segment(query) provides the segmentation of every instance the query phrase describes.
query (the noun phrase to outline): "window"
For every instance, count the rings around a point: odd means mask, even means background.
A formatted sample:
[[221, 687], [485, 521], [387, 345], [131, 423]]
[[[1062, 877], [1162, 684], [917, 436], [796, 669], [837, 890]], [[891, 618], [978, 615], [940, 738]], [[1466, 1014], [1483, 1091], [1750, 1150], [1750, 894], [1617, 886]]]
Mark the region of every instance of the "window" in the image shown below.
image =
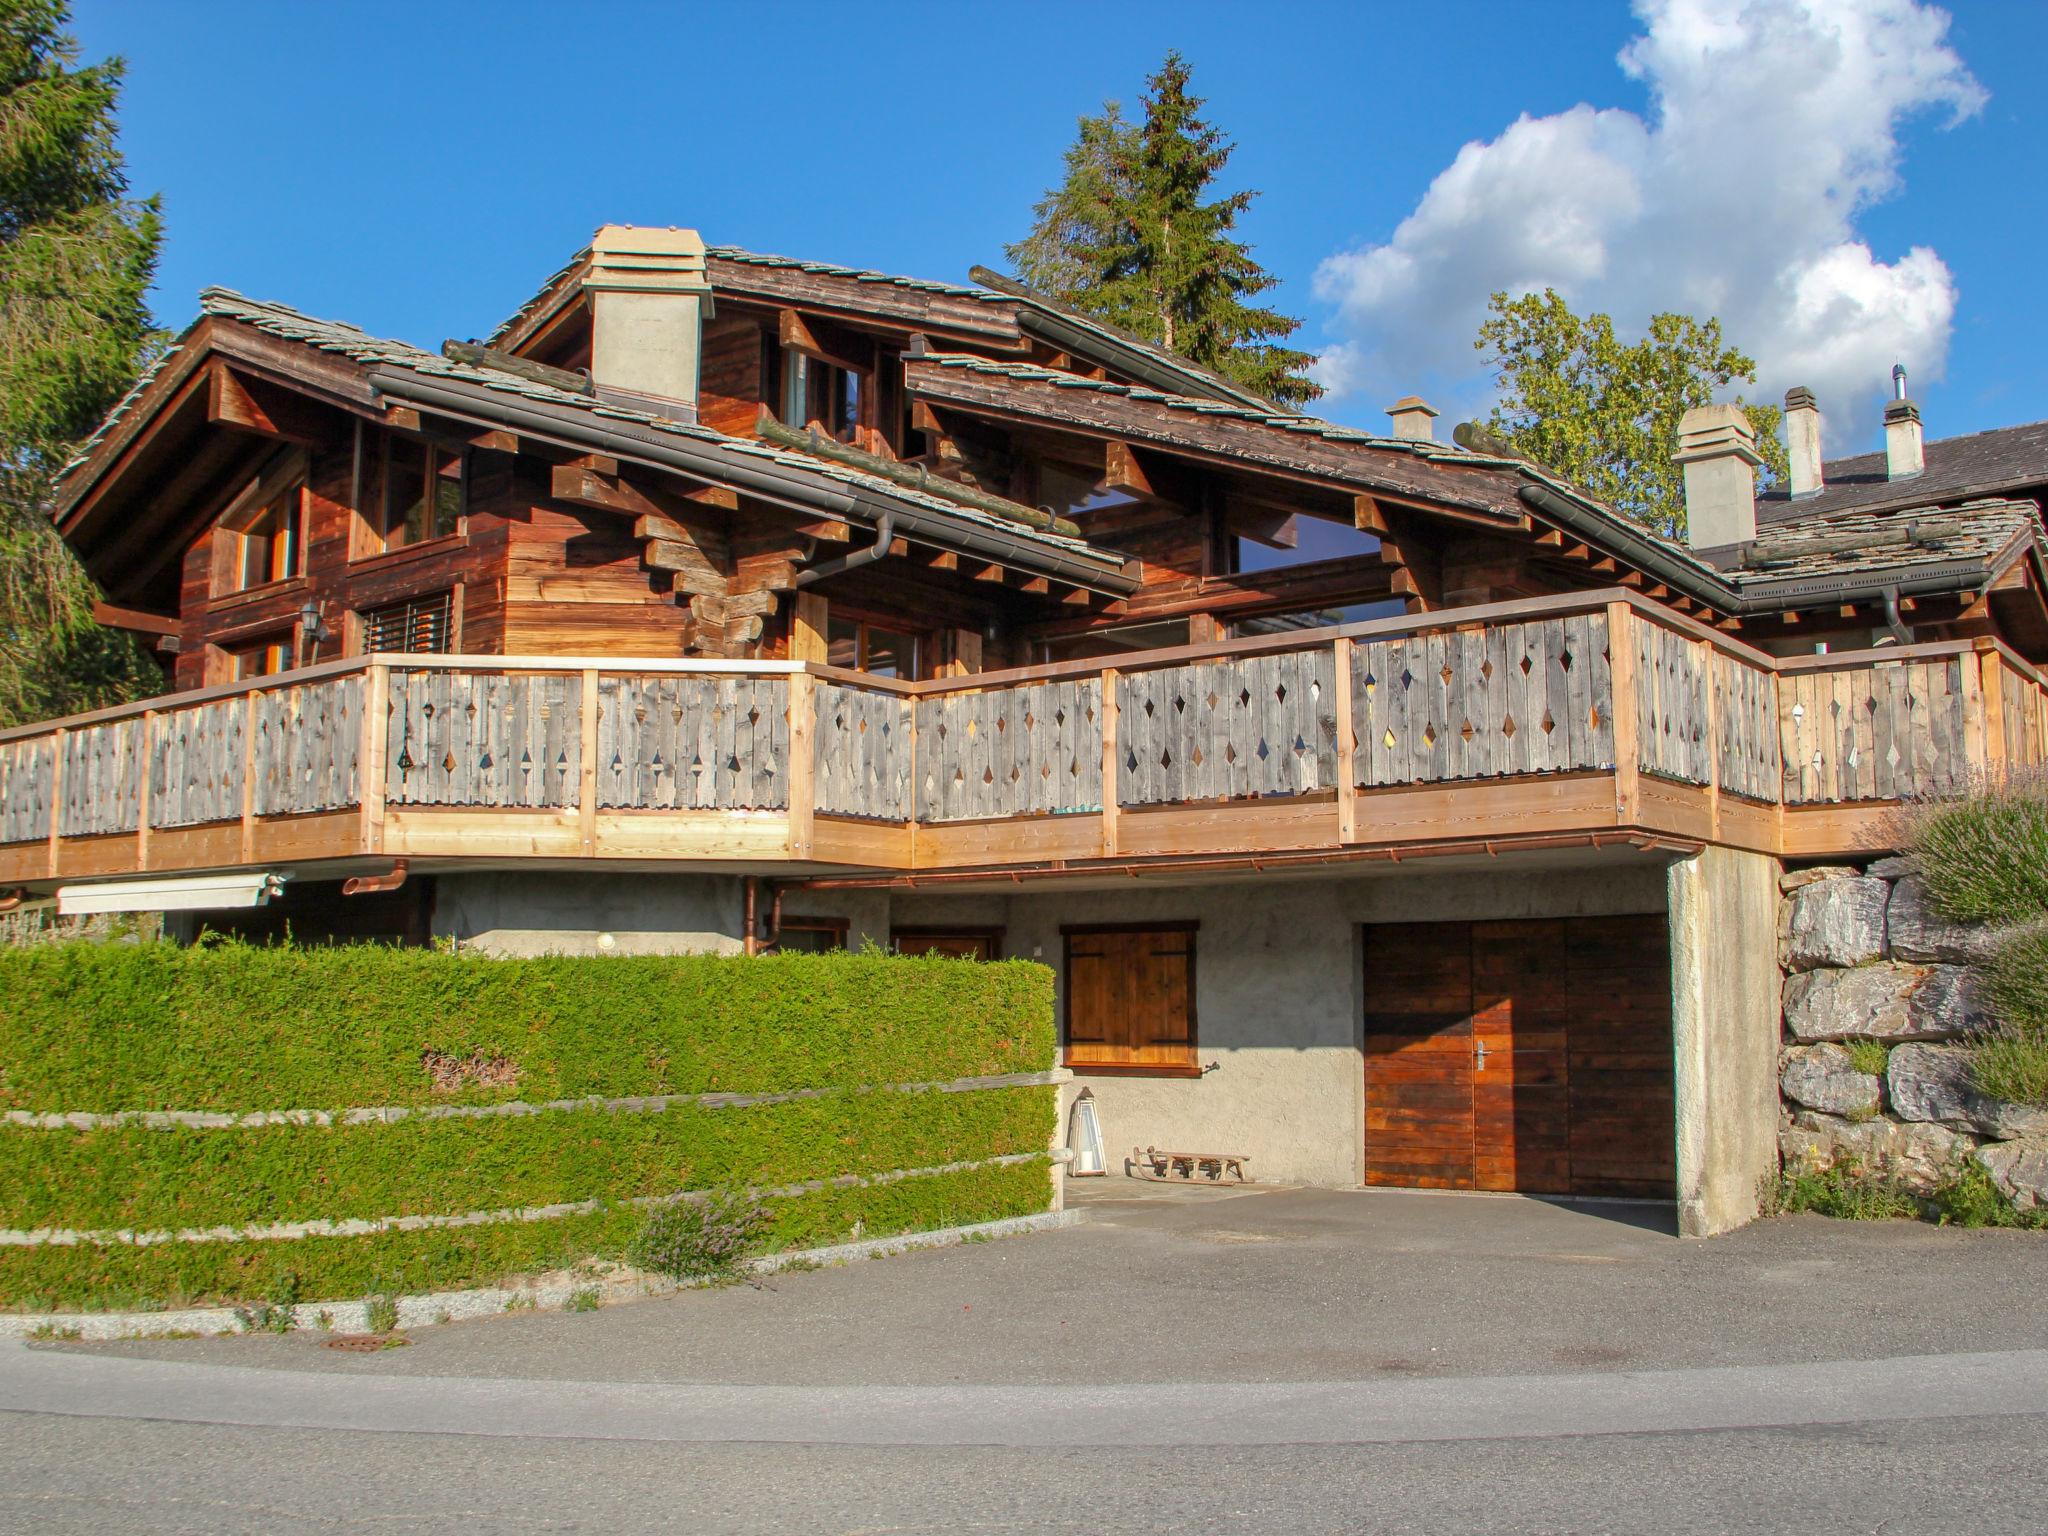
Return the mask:
[[303, 520], [303, 485], [296, 482], [255, 505], [237, 519], [223, 523], [222, 536], [229, 541], [227, 590], [235, 592], [300, 575]]
[[1394, 598], [1315, 609], [1272, 613], [1236, 620], [1229, 625], [1231, 638], [1243, 638], [1284, 633], [1301, 630], [1350, 624], [1406, 614], [1405, 600]]
[[849, 921], [844, 919], [784, 916], [776, 935], [775, 948], [778, 953], [821, 953], [846, 950]]
[[1001, 958], [1002, 928], [952, 928], [948, 929], [894, 929], [891, 935], [891, 947], [903, 955], [935, 955], [988, 961]]
[[866, 376], [857, 370], [836, 366], [787, 346], [782, 353], [782, 419], [784, 424], [801, 430], [815, 421], [823, 433], [844, 443], [858, 444], [862, 422]]
[[920, 676], [920, 640], [917, 635], [864, 621], [833, 617], [828, 620], [827, 662], [831, 665], [881, 676], [913, 680]]
[[224, 647], [230, 663], [230, 681], [236, 681], [272, 675], [288, 670], [292, 664], [293, 643], [290, 635], [280, 634], [230, 647]]
[[362, 613], [362, 649], [366, 652], [390, 651], [405, 652], [447, 652], [453, 649], [452, 622], [452, 592], [442, 592]]
[[1231, 541], [1230, 560], [1233, 573], [1249, 574], [1338, 559], [1375, 555], [1382, 545], [1377, 535], [1334, 520], [1301, 513], [1287, 519], [1264, 536], [1237, 533]]
[[1195, 1005], [1195, 922], [1142, 925], [1076, 925], [1063, 928], [1065, 1065], [1076, 1071], [1166, 1076], [1198, 1076]]
[[385, 437], [381, 494], [375, 516], [371, 520], [374, 548], [378, 551], [395, 550], [457, 533], [466, 509], [465, 454], [420, 440], [393, 434]]

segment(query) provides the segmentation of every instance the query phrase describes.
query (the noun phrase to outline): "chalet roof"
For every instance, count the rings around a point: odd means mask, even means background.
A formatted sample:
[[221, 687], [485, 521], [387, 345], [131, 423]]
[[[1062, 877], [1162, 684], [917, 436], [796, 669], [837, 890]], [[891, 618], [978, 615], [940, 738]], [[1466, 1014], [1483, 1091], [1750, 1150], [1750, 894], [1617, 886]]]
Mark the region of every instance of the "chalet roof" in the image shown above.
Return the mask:
[[2010, 493], [2048, 485], [2048, 422], [2038, 422], [1925, 442], [1923, 473], [1905, 480], [1889, 480], [1883, 451], [1830, 460], [1823, 467], [1824, 488], [1817, 494], [1794, 501], [1782, 487], [1757, 497], [1758, 524], [1829, 518], [1844, 512], [1913, 507]]
[[[493, 396], [515, 398], [564, 417], [627, 424], [661, 435], [690, 440], [737, 460], [767, 462], [918, 510], [926, 520], [998, 530], [1006, 538], [1040, 546], [1064, 560], [1100, 567], [1098, 574], [1116, 573], [1123, 560], [1080, 539], [1044, 531], [797, 450], [721, 433], [701, 425], [636, 410], [483, 366], [459, 362], [400, 340], [376, 337], [349, 323], [315, 318], [283, 304], [251, 299], [226, 288], [212, 287], [201, 292], [202, 315], [245, 323], [271, 336], [304, 344], [372, 368], [395, 368], [414, 375], [473, 387], [485, 401]], [[168, 354], [132, 389], [62, 471], [59, 482], [73, 475], [130, 409], [172, 354]]]
[[1712, 552], [1717, 561], [1740, 559], [1723, 567], [1725, 576], [1744, 589], [1777, 580], [1887, 570], [1910, 576], [1961, 562], [1996, 569], [2020, 548], [2047, 535], [2039, 508], [2031, 501], [1992, 498], [1972, 501], [1958, 507], [1855, 512], [1762, 528], [1756, 540], [1735, 549]]

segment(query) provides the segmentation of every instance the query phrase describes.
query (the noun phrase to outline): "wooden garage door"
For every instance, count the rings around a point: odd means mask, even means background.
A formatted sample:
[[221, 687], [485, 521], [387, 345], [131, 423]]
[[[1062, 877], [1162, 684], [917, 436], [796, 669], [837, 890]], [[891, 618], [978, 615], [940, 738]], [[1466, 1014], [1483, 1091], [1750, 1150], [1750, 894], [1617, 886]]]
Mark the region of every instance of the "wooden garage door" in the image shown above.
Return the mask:
[[1368, 1184], [1669, 1197], [1675, 1181], [1668, 953], [1664, 919], [1653, 915], [1595, 919], [1376, 925], [1366, 929], [1365, 1146]]

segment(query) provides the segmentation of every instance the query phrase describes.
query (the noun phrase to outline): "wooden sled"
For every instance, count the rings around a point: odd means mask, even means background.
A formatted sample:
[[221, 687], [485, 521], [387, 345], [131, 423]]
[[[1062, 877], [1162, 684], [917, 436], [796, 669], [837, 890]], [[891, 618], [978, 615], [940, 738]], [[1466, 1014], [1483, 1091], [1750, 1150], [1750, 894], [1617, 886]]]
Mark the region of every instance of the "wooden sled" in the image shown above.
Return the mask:
[[1134, 1147], [1131, 1158], [1126, 1162], [1126, 1175], [1156, 1182], [1243, 1184], [1249, 1182], [1244, 1168], [1249, 1158], [1236, 1154], [1171, 1152], [1149, 1147], [1141, 1151]]

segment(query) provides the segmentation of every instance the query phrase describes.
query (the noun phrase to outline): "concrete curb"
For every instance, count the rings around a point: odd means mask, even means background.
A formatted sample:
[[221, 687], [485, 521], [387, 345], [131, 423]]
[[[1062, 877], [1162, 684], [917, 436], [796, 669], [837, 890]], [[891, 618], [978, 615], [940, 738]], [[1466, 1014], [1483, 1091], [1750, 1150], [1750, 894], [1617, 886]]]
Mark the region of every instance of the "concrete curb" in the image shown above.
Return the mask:
[[[679, 1282], [619, 1267], [606, 1276], [591, 1277], [555, 1272], [519, 1285], [395, 1297], [399, 1328], [419, 1327], [529, 1310], [566, 1310], [573, 1296], [594, 1291], [600, 1306], [700, 1289], [705, 1282]], [[232, 1306], [143, 1312], [0, 1314], [0, 1341], [55, 1337], [97, 1342], [176, 1335], [231, 1335], [246, 1332], [240, 1311]], [[749, 1272], [766, 1275], [793, 1268], [836, 1264], [1072, 1226], [1086, 1219], [1081, 1210], [1065, 1209], [1023, 1217], [767, 1255], [748, 1263]], [[304, 1303], [293, 1308], [293, 1329], [355, 1333], [368, 1332], [367, 1301]]]

